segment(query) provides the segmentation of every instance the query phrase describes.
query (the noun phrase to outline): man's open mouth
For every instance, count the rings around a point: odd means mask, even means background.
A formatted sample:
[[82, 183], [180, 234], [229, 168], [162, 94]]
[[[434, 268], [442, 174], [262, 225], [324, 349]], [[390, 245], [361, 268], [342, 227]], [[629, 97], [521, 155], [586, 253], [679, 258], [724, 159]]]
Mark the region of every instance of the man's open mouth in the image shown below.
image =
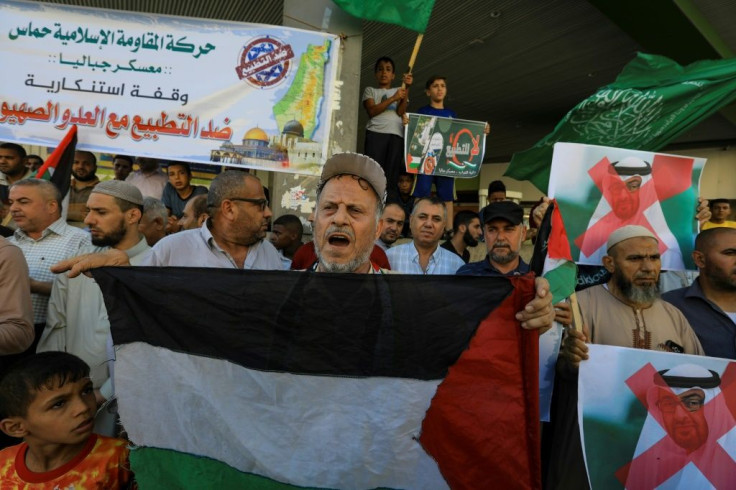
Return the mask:
[[328, 237], [328, 243], [333, 246], [338, 247], [345, 247], [349, 246], [351, 242], [349, 237], [345, 235], [339, 234], [333, 234]]

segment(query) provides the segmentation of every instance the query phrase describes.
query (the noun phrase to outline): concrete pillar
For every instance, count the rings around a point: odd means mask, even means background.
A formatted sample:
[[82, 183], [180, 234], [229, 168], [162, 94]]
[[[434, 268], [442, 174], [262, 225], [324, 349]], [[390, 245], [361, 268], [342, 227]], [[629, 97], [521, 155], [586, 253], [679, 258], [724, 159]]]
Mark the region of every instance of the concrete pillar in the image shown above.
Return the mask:
[[[330, 145], [326, 156], [343, 151], [355, 151], [357, 142], [358, 114], [360, 103], [360, 70], [362, 46], [362, 21], [344, 12], [330, 0], [284, 0], [283, 26], [347, 35], [347, 39], [336, 41], [340, 43], [338, 65], [339, 92], [334, 95], [333, 115], [330, 134]], [[305, 225], [305, 241], [311, 238], [311, 228], [308, 224], [307, 219], [314, 208], [318, 176], [308, 176], [271, 172], [267, 179], [259, 172], [262, 179], [270, 188], [274, 219], [284, 214], [294, 214], [300, 217]]]

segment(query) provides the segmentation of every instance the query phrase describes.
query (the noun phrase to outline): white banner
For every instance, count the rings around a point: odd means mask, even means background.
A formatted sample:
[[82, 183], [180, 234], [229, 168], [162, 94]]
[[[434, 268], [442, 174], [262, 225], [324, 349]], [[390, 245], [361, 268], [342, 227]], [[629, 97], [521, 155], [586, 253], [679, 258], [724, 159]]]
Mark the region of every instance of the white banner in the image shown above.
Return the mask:
[[55, 147], [71, 124], [79, 126], [78, 148], [102, 152], [310, 174], [318, 174], [326, 156], [332, 112], [331, 95], [336, 89], [338, 41], [335, 35], [282, 27], [153, 15], [26, 2], [0, 1], [0, 58], [6, 69], [0, 80], [0, 140]]

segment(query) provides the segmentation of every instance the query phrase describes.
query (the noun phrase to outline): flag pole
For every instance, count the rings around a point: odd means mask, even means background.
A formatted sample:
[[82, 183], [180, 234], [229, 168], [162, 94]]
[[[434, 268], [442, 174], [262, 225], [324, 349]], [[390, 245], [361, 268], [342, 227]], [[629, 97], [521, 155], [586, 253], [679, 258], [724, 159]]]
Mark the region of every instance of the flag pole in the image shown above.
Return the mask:
[[[407, 73], [412, 73], [414, 64], [415, 64], [416, 58], [423, 39], [423, 33], [419, 33], [415, 42], [415, 44], [409, 61]], [[402, 88], [406, 88], [406, 84], [402, 83]]]
[[583, 323], [582, 316], [579, 304], [577, 298], [576, 294], [574, 291], [569, 297], [570, 306], [573, 318], [572, 324], [570, 326], [571, 329], [579, 331], [582, 331], [583, 327]]

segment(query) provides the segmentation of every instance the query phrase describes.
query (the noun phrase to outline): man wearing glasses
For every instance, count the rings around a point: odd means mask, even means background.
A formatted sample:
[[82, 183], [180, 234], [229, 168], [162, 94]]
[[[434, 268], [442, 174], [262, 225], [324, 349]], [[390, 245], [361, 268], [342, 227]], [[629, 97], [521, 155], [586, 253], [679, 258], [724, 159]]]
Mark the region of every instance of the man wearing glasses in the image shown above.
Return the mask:
[[[150, 266], [205, 267], [271, 270], [288, 268], [273, 245], [269, 241], [264, 240], [269, 220], [272, 215], [259, 178], [239, 170], [228, 170], [218, 175], [212, 182], [207, 199], [207, 205], [210, 217], [200, 228], [181, 232], [167, 236], [157, 243], [139, 265]], [[61, 272], [80, 262], [84, 263], [83, 270], [104, 266], [123, 266], [130, 265], [126, 255], [115, 250], [110, 250], [103, 253], [77, 257], [59, 264], [51, 270]]]
[[[665, 382], [667, 386], [657, 386], [652, 391], [652, 401], [656, 398], [655, 404], [661, 415], [665, 430], [673, 442], [689, 454], [696, 450], [704, 444], [708, 436], [708, 424], [702, 409], [706, 398], [705, 388], [709, 389], [717, 387], [720, 383], [718, 374], [701, 368], [705, 373], [702, 380], [696, 381], [689, 377], [680, 377], [669, 374], [668, 370], [658, 373]], [[692, 370], [697, 366], [690, 366]]]
[[650, 457], [634, 458], [628, 473], [625, 488], [704, 488], [704, 482], [710, 481], [715, 488], [729, 488], [733, 486], [733, 465], [724, 464], [724, 448], [732, 448], [736, 437], [733, 433], [734, 419], [726, 403], [726, 393], [722, 393], [721, 376], [716, 372], [694, 364], [680, 364], [668, 370], [662, 370], [654, 374], [653, 383], [646, 393], [648, 412], [634, 454], [638, 456], [648, 453]]

